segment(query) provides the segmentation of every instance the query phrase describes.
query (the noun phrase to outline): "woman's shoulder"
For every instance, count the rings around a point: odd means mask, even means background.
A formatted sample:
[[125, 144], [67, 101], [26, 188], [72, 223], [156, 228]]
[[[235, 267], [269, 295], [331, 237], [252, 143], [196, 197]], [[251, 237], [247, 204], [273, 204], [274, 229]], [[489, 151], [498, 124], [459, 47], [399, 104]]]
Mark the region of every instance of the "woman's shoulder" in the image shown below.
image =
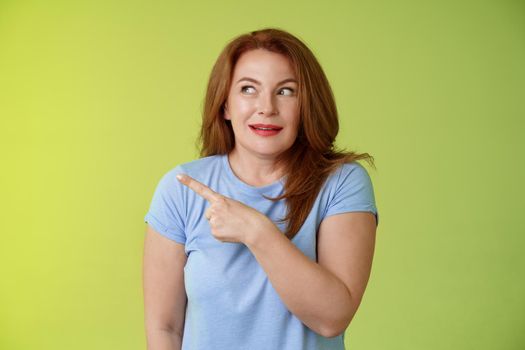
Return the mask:
[[166, 172], [164, 176], [170, 178], [175, 178], [176, 175], [181, 174], [185, 174], [197, 179], [204, 174], [208, 173], [220, 165], [221, 155], [213, 155], [211, 156], [204, 157], [190, 161], [180, 163], [170, 169]]
[[340, 164], [332, 173], [331, 176], [335, 177], [339, 177], [348, 175], [353, 173], [355, 177], [361, 175], [368, 174], [367, 168], [357, 161], [353, 161]]
[[370, 181], [370, 177], [368, 172], [366, 168], [360, 163], [356, 161], [345, 163], [340, 164], [329, 176], [326, 183], [336, 186], [345, 183], [352, 182], [352, 183], [364, 181]]

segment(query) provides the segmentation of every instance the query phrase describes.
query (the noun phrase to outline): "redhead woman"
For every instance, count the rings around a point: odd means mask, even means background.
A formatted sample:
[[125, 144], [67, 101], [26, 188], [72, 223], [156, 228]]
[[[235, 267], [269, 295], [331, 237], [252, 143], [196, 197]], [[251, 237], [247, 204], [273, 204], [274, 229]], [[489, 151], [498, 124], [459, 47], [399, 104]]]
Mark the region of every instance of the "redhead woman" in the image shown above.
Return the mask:
[[374, 167], [373, 156], [337, 150], [334, 144], [338, 131], [338, 115], [332, 91], [323, 70], [309, 48], [295, 36], [281, 29], [267, 28], [242, 35], [229, 42], [218, 57], [210, 75], [205, 101], [200, 137], [201, 153], [199, 159], [178, 165], [162, 176], [156, 188], [145, 220], [148, 224], [145, 238], [143, 272], [146, 334], [148, 350], [260, 350], [344, 350], [344, 334], [359, 306], [369, 279], [373, 257], [378, 216], [372, 183], [367, 171], [357, 160], [364, 159]]

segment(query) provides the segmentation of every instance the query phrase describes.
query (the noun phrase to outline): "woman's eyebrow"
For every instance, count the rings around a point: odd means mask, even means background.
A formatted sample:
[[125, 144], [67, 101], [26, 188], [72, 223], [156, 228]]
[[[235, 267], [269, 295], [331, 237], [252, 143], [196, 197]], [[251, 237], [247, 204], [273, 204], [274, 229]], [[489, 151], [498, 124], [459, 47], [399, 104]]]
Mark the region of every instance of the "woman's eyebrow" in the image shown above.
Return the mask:
[[[261, 85], [261, 82], [260, 82], [255, 79], [247, 77], [243, 77], [236, 82], [236, 84], [242, 81], [249, 81], [259, 85]], [[293, 78], [287, 78], [278, 83], [278, 85], [280, 85], [289, 82], [293, 82], [297, 83], [297, 80]]]

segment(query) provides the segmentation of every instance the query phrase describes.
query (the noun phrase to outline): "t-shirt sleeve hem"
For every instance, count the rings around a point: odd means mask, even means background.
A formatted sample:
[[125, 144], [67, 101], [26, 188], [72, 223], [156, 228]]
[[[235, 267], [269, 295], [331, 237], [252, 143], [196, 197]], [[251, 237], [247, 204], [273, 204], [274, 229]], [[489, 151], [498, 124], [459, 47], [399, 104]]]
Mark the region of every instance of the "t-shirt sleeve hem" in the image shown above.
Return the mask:
[[376, 226], [378, 226], [379, 215], [376, 206], [372, 205], [363, 205], [359, 206], [355, 206], [347, 208], [342, 208], [334, 209], [329, 212], [325, 214], [324, 218], [328, 217], [332, 215], [340, 214], [349, 212], [353, 212], [364, 211], [371, 212], [375, 215], [376, 221]]
[[168, 228], [163, 224], [148, 211], [143, 221], [147, 223], [151, 226], [158, 232], [164, 236], [179, 243], [184, 244], [186, 243], [186, 239], [183, 233], [179, 231]]

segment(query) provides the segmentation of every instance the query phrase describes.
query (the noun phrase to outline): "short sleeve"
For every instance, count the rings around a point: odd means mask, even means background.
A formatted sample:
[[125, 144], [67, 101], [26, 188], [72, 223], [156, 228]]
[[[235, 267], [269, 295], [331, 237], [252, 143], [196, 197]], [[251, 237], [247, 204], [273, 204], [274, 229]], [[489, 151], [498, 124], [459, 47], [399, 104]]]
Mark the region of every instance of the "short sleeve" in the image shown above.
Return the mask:
[[331, 191], [326, 209], [323, 218], [328, 216], [347, 212], [362, 211], [368, 211], [373, 213], [376, 218], [376, 227], [378, 224], [379, 217], [375, 201], [373, 185], [370, 177], [366, 169], [360, 164], [356, 162], [343, 164], [335, 177], [335, 190]]
[[156, 230], [156, 231], [170, 239], [182, 244], [186, 244], [185, 226], [184, 213], [185, 213], [183, 200], [184, 200], [182, 188], [183, 185], [177, 180], [176, 175], [182, 172], [180, 168], [176, 167], [164, 175], [159, 182], [154, 192], [149, 209], [143, 220]]

